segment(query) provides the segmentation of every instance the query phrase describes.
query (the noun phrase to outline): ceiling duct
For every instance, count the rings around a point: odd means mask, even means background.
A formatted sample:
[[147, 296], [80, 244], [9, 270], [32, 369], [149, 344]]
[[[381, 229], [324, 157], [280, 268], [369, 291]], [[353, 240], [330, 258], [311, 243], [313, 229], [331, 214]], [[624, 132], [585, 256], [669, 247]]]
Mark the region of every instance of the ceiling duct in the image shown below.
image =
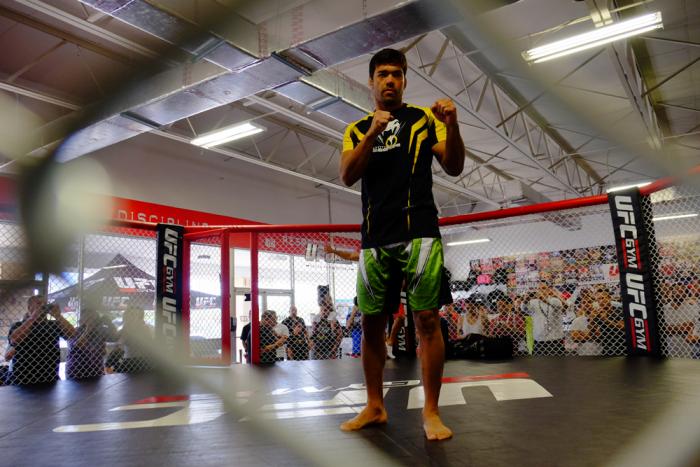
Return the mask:
[[[144, 31], [182, 48], [197, 57], [229, 70], [223, 74], [212, 71], [210, 80], [206, 76], [196, 83], [186, 80], [150, 78], [128, 94], [132, 97], [145, 89], [141, 102], [130, 102], [130, 108], [113, 107], [100, 111], [101, 119], [72, 134], [70, 140], [59, 149], [59, 160], [66, 161], [156, 128], [257, 93], [293, 82], [306, 73], [296, 65], [305, 65], [307, 72], [335, 64], [449, 24], [457, 18], [449, 10], [430, 8], [430, 1], [424, 0], [402, 4], [396, 8], [361, 20], [348, 26], [307, 41], [267, 58], [259, 59], [233, 46], [210, 33], [199, 33], [195, 26], [151, 5], [143, 0], [81, 0], [86, 4]], [[333, 90], [323, 90], [330, 96], [340, 98], [319, 104], [316, 110], [343, 121], [350, 121], [362, 113], [357, 106], [349, 103], [350, 99], [335, 95]], [[162, 73], [187, 77], [187, 66], [181, 66]], [[188, 38], [182, 46], [182, 37]], [[310, 63], [308, 57], [315, 58]]]
[[312, 71], [328, 67], [403, 41], [427, 32], [441, 28], [459, 21], [458, 11], [446, 3], [437, 8], [434, 1], [427, 0], [420, 0], [402, 4], [398, 7], [305, 42], [282, 52], [282, 55]]
[[242, 18], [231, 15], [227, 15], [227, 23], [234, 22], [228, 29], [236, 28], [240, 32], [236, 34], [236, 43], [240, 48], [234, 46], [228, 42], [225, 33], [220, 36], [209, 33], [205, 33], [192, 24], [169, 13], [153, 6], [144, 0], [80, 0], [81, 2], [136, 28], [154, 36], [187, 52], [196, 58], [202, 58], [231, 71], [239, 69], [252, 63], [257, 60], [255, 53], [257, 44], [252, 44], [242, 38], [257, 36], [257, 27]]
[[[250, 51], [258, 51], [257, 27], [227, 10], [226, 21], [213, 27], [214, 33], [201, 31], [194, 25], [144, 0], [80, 0], [85, 4], [172, 44], [176, 44], [195, 58], [195, 62], [182, 64], [147, 79], [108, 104], [102, 103], [88, 125], [73, 134], [60, 148], [59, 160], [69, 160], [156, 128], [269, 89], [277, 88], [281, 92], [294, 92], [296, 96], [313, 93], [312, 87], [329, 97], [316, 103], [316, 110], [345, 122], [358, 118], [369, 104], [367, 90], [343, 84], [343, 79], [321, 69], [446, 26], [460, 19], [458, 12], [449, 3], [424, 0], [401, 3], [392, 9], [362, 18], [349, 25], [301, 42], [270, 57], [258, 58]], [[75, 121], [79, 116], [73, 115], [66, 119], [48, 124], [51, 130], [41, 136], [46, 145], [56, 140], [50, 138], [69, 121]], [[495, 8], [511, 2], [505, 0], [488, 4]], [[289, 85], [300, 78], [306, 83], [293, 87]], [[195, 80], [191, 77], [192, 69], [199, 70]]]

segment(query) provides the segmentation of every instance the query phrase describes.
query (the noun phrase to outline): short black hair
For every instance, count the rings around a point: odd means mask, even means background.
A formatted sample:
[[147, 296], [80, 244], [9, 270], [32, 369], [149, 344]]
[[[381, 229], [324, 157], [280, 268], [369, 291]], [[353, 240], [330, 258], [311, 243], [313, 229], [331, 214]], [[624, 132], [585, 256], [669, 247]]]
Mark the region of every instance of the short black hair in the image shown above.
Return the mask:
[[401, 67], [405, 76], [407, 69], [407, 62], [404, 53], [398, 50], [389, 48], [385, 48], [375, 54], [370, 61], [369, 68], [369, 75], [371, 79], [377, 66], [386, 64], [397, 65]]

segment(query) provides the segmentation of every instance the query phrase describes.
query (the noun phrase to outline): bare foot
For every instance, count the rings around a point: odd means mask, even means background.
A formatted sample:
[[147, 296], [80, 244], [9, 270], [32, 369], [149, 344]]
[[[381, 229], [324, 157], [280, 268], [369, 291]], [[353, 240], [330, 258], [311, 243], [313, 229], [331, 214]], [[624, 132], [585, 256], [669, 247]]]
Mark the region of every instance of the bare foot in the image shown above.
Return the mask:
[[357, 431], [367, 426], [381, 424], [385, 424], [388, 419], [387, 412], [383, 407], [379, 408], [375, 408], [365, 407], [357, 416], [341, 424], [340, 429], [344, 431]]
[[443, 424], [438, 414], [427, 415], [423, 414], [423, 426], [427, 440], [442, 440], [451, 438], [453, 434], [451, 430]]

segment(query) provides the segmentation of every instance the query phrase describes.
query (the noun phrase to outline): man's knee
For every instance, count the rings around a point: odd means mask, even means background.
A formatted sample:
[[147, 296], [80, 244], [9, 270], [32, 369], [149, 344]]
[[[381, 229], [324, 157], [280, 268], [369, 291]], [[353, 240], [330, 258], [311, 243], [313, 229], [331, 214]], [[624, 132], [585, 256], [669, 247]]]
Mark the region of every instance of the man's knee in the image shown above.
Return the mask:
[[419, 333], [426, 336], [437, 332], [440, 330], [440, 319], [437, 310], [426, 310], [414, 313], [415, 320], [417, 329]]

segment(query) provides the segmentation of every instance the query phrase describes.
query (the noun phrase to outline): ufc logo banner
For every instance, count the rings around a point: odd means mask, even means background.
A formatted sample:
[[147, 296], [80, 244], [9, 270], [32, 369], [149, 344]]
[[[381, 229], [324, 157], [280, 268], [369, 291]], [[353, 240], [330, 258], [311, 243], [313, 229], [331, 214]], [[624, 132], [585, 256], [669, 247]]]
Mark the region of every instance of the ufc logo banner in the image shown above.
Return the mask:
[[652, 219], [651, 202], [648, 196], [642, 196], [637, 188], [609, 194], [609, 204], [611, 211], [617, 252], [626, 337], [628, 355], [645, 355], [660, 356], [660, 348], [656, 301], [654, 292], [653, 277], [655, 267], [652, 261], [652, 253], [656, 247]]
[[172, 354], [182, 333], [181, 315], [182, 311], [182, 262], [184, 227], [167, 224], [158, 224], [157, 229], [157, 259], [156, 282], [156, 313], [155, 317], [156, 335], [165, 352]]

